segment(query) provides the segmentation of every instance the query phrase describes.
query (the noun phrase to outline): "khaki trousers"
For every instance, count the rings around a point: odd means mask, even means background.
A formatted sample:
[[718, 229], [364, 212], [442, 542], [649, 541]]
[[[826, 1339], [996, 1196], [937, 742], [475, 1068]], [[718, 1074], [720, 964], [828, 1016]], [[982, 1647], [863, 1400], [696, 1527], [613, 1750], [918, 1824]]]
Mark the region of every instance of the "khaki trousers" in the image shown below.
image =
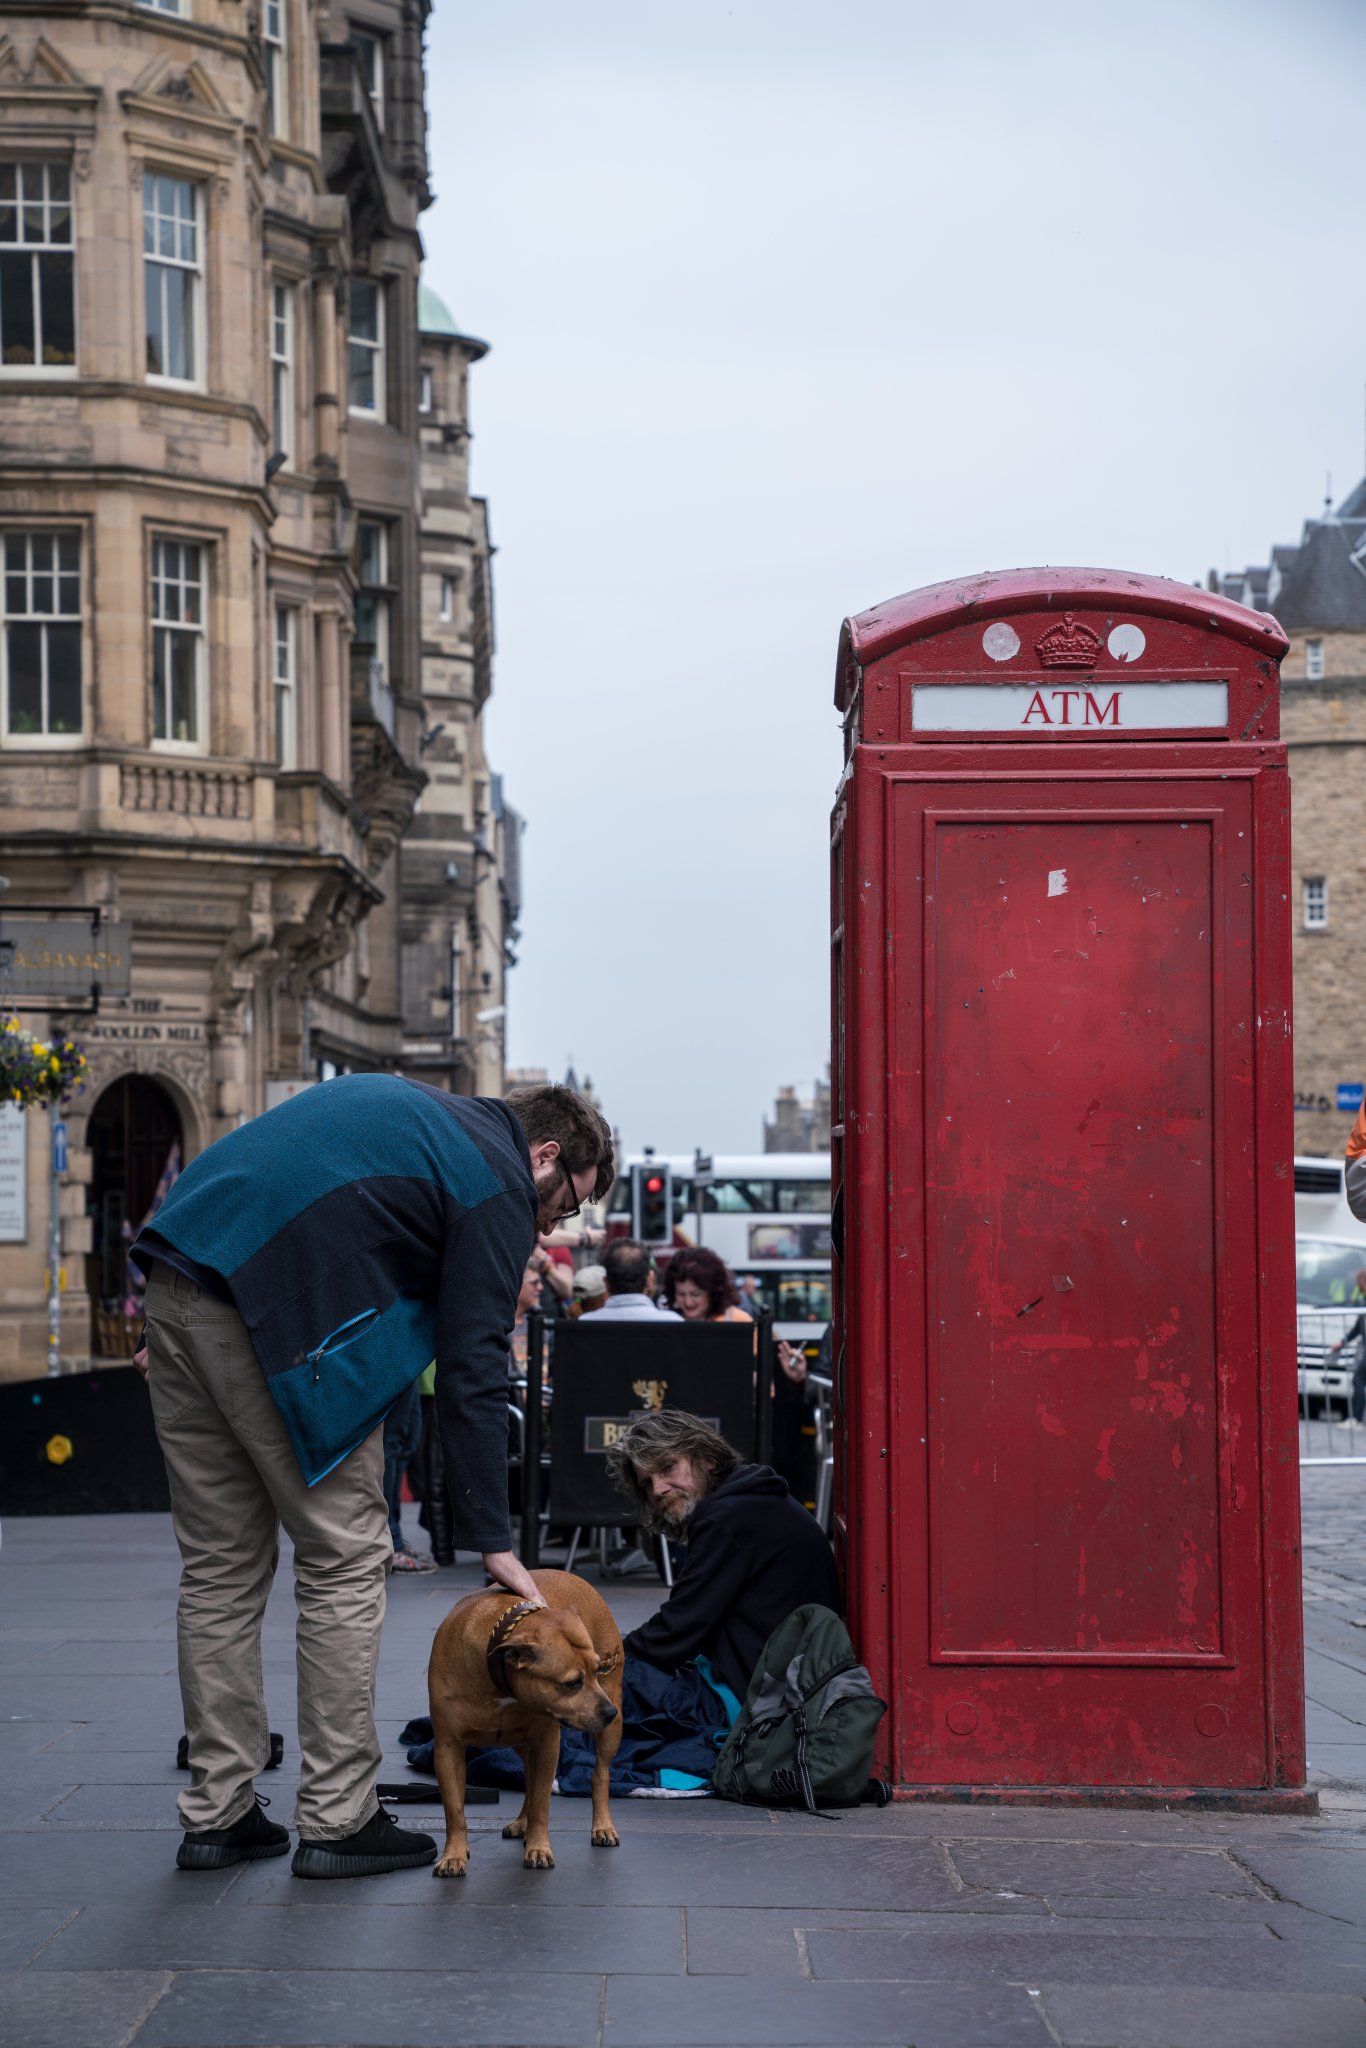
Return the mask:
[[269, 1734], [261, 1661], [261, 1623], [279, 1558], [278, 1529], [282, 1523], [294, 1546], [300, 1784], [293, 1822], [303, 1838], [332, 1841], [364, 1825], [379, 1805], [374, 1788], [382, 1756], [374, 1715], [379, 1646], [392, 1553], [384, 1494], [382, 1427], [310, 1490], [303, 1480], [287, 1430], [271, 1396], [240, 1315], [159, 1262], [146, 1291], [149, 1387], [170, 1486], [173, 1524], [183, 1563], [178, 1612], [179, 1671], [192, 1780], [177, 1801], [182, 1823], [190, 1832], [229, 1827], [254, 1803], [253, 1779], [267, 1761]]

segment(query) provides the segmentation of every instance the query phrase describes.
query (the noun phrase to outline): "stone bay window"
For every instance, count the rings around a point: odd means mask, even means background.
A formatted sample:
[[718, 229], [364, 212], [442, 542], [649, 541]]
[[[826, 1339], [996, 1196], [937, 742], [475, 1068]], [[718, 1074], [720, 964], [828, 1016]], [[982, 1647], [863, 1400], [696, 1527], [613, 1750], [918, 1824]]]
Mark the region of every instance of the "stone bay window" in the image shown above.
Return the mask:
[[159, 537], [152, 542], [152, 613], [153, 627], [152, 736], [155, 743], [202, 752], [207, 745], [207, 651], [205, 643], [205, 549], [197, 544]]
[[76, 532], [8, 532], [3, 537], [4, 573], [3, 681], [5, 701], [4, 731], [6, 742], [80, 738], [83, 727], [82, 694], [81, 539]]
[[0, 367], [7, 371], [71, 371], [75, 368], [74, 237], [70, 168], [64, 163], [0, 162]]

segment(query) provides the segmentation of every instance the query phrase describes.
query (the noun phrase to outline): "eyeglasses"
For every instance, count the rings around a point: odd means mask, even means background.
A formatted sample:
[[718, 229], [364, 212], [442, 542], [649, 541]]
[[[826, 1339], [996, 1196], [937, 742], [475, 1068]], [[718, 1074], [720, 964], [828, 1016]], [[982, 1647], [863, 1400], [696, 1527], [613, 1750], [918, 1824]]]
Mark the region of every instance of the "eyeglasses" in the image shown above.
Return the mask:
[[556, 1162], [564, 1179], [568, 1195], [574, 1206], [561, 1210], [556, 1222], [565, 1222], [579, 1216], [581, 1212], [581, 1205], [571, 1177], [564, 1163], [563, 1155], [558, 1155]]

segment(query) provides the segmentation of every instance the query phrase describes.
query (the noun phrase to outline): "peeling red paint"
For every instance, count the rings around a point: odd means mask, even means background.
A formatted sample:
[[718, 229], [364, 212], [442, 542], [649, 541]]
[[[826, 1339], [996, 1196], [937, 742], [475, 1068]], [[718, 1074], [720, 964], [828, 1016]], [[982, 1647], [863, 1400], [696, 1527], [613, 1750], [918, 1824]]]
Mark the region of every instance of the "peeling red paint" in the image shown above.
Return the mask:
[[1095, 1468], [1095, 1476], [1099, 1479], [1107, 1481], [1115, 1479], [1115, 1474], [1109, 1457], [1110, 1445], [1116, 1433], [1116, 1426], [1101, 1430], [1098, 1445], [1098, 1462]]

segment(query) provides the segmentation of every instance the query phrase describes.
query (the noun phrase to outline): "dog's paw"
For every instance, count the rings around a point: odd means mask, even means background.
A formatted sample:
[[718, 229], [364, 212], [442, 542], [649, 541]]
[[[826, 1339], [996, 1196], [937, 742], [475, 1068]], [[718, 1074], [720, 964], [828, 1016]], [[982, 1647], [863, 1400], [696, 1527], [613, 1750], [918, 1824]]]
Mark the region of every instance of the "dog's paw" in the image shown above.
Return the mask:
[[591, 1836], [591, 1842], [593, 1846], [611, 1847], [620, 1847], [620, 1838], [614, 1826], [609, 1823], [606, 1827], [593, 1828]]
[[528, 1848], [524, 1855], [524, 1867], [530, 1869], [554, 1869], [555, 1861], [553, 1854], [549, 1848], [541, 1849]]
[[502, 1835], [504, 1839], [523, 1839], [526, 1832], [526, 1822], [524, 1818], [518, 1817], [503, 1826]]
[[462, 1857], [446, 1856], [433, 1866], [432, 1875], [434, 1879], [464, 1878], [467, 1874], [468, 1862], [468, 1852]]

